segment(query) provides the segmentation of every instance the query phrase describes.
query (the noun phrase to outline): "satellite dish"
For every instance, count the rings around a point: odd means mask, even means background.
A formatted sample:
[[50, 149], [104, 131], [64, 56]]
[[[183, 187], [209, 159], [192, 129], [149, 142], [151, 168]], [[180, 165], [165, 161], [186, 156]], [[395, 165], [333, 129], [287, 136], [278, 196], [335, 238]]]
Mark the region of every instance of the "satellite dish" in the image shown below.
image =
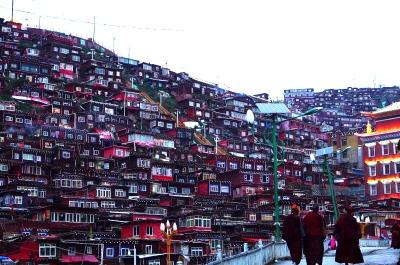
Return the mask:
[[255, 117], [253, 111], [250, 109], [248, 109], [246, 113], [246, 121], [251, 124], [253, 124], [255, 120]]

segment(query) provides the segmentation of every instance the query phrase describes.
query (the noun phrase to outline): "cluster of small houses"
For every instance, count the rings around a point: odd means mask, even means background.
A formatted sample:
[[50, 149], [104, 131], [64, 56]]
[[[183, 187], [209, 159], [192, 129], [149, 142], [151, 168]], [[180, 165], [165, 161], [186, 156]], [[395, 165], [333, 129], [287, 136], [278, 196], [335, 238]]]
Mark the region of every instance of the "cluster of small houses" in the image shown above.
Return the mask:
[[[204, 264], [214, 259], [219, 245], [224, 256], [242, 252], [244, 243], [254, 247], [259, 241], [269, 242], [274, 234], [273, 178], [270, 137], [271, 117], [260, 112], [256, 104], [268, 102], [268, 93], [251, 96], [225, 90], [214, 84], [194, 79], [186, 73], [177, 73], [161, 66], [121, 57], [91, 40], [37, 28], [26, 28], [21, 24], [0, 19], [0, 255], [7, 256], [20, 264], [131, 264], [161, 265], [166, 263], [166, 241], [159, 225], [167, 220], [177, 223], [178, 231], [172, 238], [171, 255], [172, 265], [181, 260], [184, 264]], [[283, 122], [279, 128], [278, 141], [284, 156], [278, 167], [280, 215], [287, 215], [294, 202], [306, 212], [317, 203], [328, 224], [333, 224], [333, 210], [320, 158], [311, 159], [315, 151], [333, 145], [342, 148], [351, 144], [344, 141], [357, 137], [355, 128], [322, 122], [315, 116]], [[397, 217], [400, 204], [390, 196], [362, 202], [362, 196], [376, 195], [364, 191], [367, 186], [363, 171], [350, 159], [333, 157], [332, 168], [341, 178], [337, 183], [339, 205], [351, 202], [359, 209], [361, 221], [369, 218], [364, 232], [370, 236], [385, 236], [385, 219]], [[247, 122], [246, 114], [251, 109], [256, 119], [252, 125]], [[363, 129], [367, 120], [360, 120], [359, 129]]]

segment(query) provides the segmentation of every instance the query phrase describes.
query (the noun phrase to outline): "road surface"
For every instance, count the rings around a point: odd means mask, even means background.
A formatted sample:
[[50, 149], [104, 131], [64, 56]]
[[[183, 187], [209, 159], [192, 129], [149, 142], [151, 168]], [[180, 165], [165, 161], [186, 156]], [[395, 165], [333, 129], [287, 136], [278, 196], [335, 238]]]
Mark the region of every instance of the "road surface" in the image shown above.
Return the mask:
[[[364, 265], [395, 265], [399, 262], [400, 256], [400, 250], [396, 250], [391, 248], [362, 247], [361, 250], [363, 254], [364, 260]], [[333, 264], [335, 265], [340, 264], [335, 262], [335, 251], [328, 251], [324, 256], [323, 265], [328, 265]], [[280, 261], [274, 264], [285, 265], [292, 265], [292, 261], [286, 260], [284, 261]], [[300, 265], [306, 265], [304, 255]]]

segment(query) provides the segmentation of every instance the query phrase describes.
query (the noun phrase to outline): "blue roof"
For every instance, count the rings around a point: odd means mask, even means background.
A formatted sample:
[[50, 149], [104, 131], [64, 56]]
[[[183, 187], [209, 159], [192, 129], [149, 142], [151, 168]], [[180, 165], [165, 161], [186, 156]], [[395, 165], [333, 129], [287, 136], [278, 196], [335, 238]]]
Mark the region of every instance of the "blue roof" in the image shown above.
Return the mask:
[[256, 103], [256, 105], [262, 114], [283, 114], [290, 113], [290, 112], [287, 106], [283, 103], [279, 103], [275, 102], [276, 103]]

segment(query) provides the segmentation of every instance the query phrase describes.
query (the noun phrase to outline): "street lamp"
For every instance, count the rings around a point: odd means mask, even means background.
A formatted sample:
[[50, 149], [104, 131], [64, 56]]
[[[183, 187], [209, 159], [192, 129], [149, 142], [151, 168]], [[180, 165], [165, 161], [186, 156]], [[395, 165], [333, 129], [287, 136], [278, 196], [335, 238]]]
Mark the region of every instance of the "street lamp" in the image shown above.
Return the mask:
[[281, 235], [279, 219], [279, 211], [278, 188], [278, 158], [277, 154], [278, 150], [277, 141], [277, 126], [284, 122], [299, 118], [305, 116], [312, 115], [316, 113], [322, 109], [322, 107], [317, 107], [310, 109], [305, 112], [290, 118], [278, 121], [277, 120], [277, 114], [286, 114], [291, 113], [287, 107], [284, 103], [256, 103], [257, 106], [261, 113], [266, 114], [272, 115], [272, 136], [273, 157], [274, 191], [274, 215], [275, 235], [275, 239], [277, 242], [281, 241]]
[[177, 224], [174, 222], [172, 226], [172, 228], [168, 219], [165, 224], [162, 221], [160, 224], [160, 230], [166, 240], [167, 250], [167, 265], [170, 265], [171, 263], [171, 259], [170, 255], [171, 249], [171, 240], [173, 235], [176, 234], [177, 230]]

